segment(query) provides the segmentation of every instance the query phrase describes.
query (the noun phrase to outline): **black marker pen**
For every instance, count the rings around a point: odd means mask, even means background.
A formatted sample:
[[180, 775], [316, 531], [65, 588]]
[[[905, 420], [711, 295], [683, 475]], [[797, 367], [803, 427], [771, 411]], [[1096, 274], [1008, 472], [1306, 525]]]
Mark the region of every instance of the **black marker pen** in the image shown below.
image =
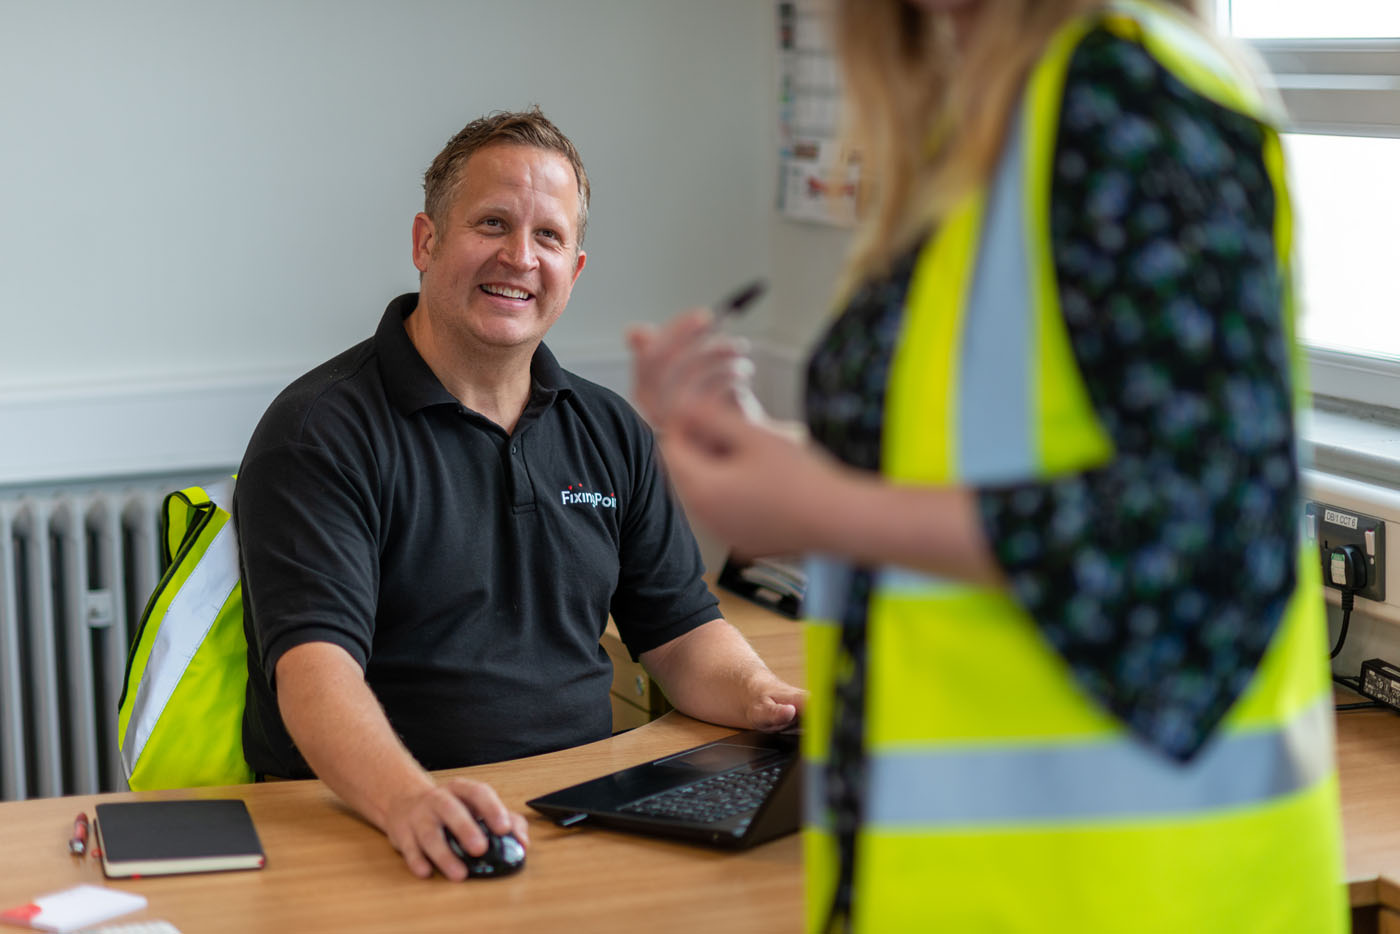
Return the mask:
[[762, 295], [767, 290], [767, 283], [765, 279], [759, 278], [739, 289], [713, 307], [714, 319], [714, 327], [718, 328], [725, 319], [740, 313]]
[[[767, 283], [765, 279], [759, 278], [745, 285], [711, 308], [714, 318], [710, 330], [716, 333], [727, 318], [740, 314], [766, 291]], [[763, 409], [746, 381], [734, 388], [733, 401], [751, 420], [758, 421], [764, 417]]]

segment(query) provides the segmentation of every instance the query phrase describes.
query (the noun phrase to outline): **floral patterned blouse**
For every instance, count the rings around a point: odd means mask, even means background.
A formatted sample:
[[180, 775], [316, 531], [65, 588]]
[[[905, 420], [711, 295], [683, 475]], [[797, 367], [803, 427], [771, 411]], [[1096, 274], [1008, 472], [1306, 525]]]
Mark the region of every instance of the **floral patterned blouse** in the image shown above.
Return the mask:
[[[1064, 320], [1092, 405], [1118, 453], [1108, 465], [1084, 473], [976, 491], [985, 531], [1015, 596], [1074, 673], [1079, 685], [1145, 742], [1179, 760], [1194, 756], [1250, 681], [1294, 588], [1298, 487], [1287, 342], [1273, 236], [1274, 194], [1261, 158], [1262, 131], [1255, 122], [1207, 100], [1183, 85], [1135, 43], [1098, 30], [1085, 37], [1070, 63], [1054, 159], [1051, 216], [1054, 260]], [[916, 250], [859, 291], [819, 344], [808, 371], [807, 418], [818, 442], [852, 466], [878, 471], [886, 384]], [[871, 576], [857, 573], [843, 623], [862, 629]]]

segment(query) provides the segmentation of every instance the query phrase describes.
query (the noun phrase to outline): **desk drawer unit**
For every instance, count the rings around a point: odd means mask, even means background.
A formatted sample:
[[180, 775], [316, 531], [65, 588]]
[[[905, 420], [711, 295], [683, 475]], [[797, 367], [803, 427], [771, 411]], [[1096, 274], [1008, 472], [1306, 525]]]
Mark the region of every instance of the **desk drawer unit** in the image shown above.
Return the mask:
[[613, 664], [614, 676], [610, 691], [614, 733], [638, 727], [660, 716], [673, 708], [662, 692], [652, 681], [640, 663], [632, 661], [613, 624], [610, 620], [601, 642]]

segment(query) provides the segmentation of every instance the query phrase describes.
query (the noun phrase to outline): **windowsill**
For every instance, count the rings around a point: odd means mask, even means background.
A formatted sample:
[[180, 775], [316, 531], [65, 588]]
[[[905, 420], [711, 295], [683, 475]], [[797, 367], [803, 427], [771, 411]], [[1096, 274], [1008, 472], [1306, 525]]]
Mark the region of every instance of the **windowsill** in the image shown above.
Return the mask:
[[[1312, 408], [1303, 414], [1302, 423], [1305, 498], [1383, 520], [1393, 530], [1400, 526], [1400, 411], [1363, 406], [1350, 401], [1315, 394]], [[1356, 671], [1363, 659], [1378, 655], [1388, 658], [1400, 658], [1400, 588], [1388, 586], [1384, 603], [1358, 598], [1352, 636], [1347, 642], [1344, 653], [1333, 663], [1336, 670]], [[1400, 551], [1392, 546], [1384, 554], [1385, 574], [1392, 582], [1400, 578]], [[1335, 607], [1331, 614], [1334, 625], [1340, 619], [1340, 591], [1326, 587], [1326, 601]]]
[[1304, 459], [1315, 470], [1391, 488], [1400, 488], [1400, 412], [1362, 406], [1323, 396], [1315, 396], [1313, 408], [1305, 414], [1302, 424], [1302, 436], [1310, 451]]

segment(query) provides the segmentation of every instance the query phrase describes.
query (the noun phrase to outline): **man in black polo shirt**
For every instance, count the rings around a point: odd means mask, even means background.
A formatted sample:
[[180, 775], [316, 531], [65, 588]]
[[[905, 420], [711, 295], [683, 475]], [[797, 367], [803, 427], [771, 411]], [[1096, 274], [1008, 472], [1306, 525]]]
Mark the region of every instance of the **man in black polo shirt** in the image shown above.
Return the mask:
[[260, 421], [240, 470], [234, 509], [240, 539], [250, 674], [244, 726], [244, 755], [260, 775], [320, 778], [389, 837], [415, 874], [463, 878], [466, 867], [447, 849], [445, 827], [474, 855], [486, 847], [473, 815], [525, 839], [525, 819], [506, 810], [490, 786], [462, 779], [438, 782], [426, 771], [535, 754], [608, 736], [611, 664], [598, 643], [607, 615], [679, 709], [697, 717], [739, 727], [779, 729], [794, 720], [803, 693], [777, 679], [719, 614], [687, 524], [667, 493], [651, 433], [621, 397], [561, 369], [541, 339], [563, 310], [587, 258], [580, 248], [586, 222], [588, 181], [574, 146], [538, 110], [475, 120], [448, 143], [425, 175], [426, 208], [413, 221], [413, 256], [422, 290], [391, 301], [374, 336], [302, 377], [283, 392]]

